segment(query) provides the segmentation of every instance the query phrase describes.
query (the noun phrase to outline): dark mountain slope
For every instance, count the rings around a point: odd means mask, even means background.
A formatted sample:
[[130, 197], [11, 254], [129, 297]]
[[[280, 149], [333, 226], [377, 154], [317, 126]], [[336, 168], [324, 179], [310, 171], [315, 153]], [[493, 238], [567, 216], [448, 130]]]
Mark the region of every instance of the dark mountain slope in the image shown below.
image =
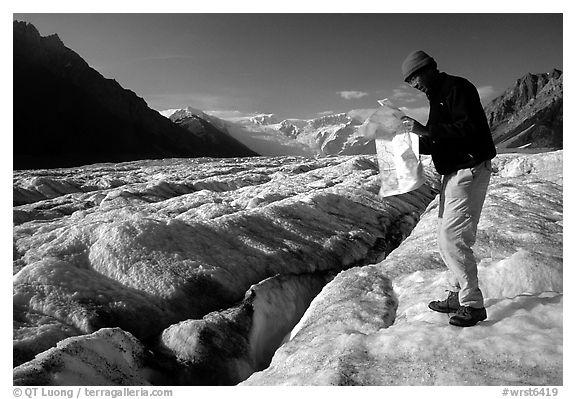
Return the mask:
[[145, 101], [133, 92], [123, 88], [114, 80], [105, 78], [91, 67], [77, 54], [66, 47], [56, 35], [42, 37], [33, 25], [22, 22], [14, 21], [14, 93], [14, 169], [66, 167], [101, 162], [117, 162], [141, 159], [154, 159], [172, 157], [222, 157], [253, 156], [257, 154], [206, 121], [194, 127], [182, 128], [148, 107]]

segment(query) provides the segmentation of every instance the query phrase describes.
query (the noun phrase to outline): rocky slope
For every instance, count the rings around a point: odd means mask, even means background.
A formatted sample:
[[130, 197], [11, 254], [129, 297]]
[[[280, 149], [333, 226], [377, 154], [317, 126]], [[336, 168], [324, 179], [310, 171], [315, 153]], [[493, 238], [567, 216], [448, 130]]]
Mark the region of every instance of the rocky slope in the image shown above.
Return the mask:
[[501, 95], [486, 105], [485, 110], [497, 147], [501, 150], [526, 146], [530, 148], [550, 148], [557, 149], [563, 147], [563, 72], [555, 69], [551, 73], [528, 74], [518, 80]]
[[500, 155], [479, 229], [476, 251], [490, 319], [469, 330], [448, 326], [446, 316], [428, 311], [426, 302], [444, 295], [442, 283], [445, 271], [434, 244], [437, 177], [427, 165], [427, 183], [415, 192], [384, 199], [378, 198], [379, 180], [375, 156], [346, 156], [315, 159], [296, 157], [220, 159], [179, 159], [95, 165], [83, 168], [14, 172], [14, 192], [19, 204], [14, 206], [14, 383], [40, 385], [224, 384], [369, 385], [421, 384], [490, 385], [562, 385], [562, 151], [535, 155]]
[[56, 35], [42, 37], [33, 25], [24, 22], [14, 21], [13, 26], [14, 54], [13, 58], [14, 68], [14, 169], [57, 167], [150, 158], [212, 156], [216, 157], [247, 156], [258, 155], [205, 121], [199, 121], [195, 126], [184, 129], [174, 124], [147, 106], [144, 100], [131, 91], [123, 88], [114, 80], [105, 78], [91, 67], [77, 54], [66, 47]]

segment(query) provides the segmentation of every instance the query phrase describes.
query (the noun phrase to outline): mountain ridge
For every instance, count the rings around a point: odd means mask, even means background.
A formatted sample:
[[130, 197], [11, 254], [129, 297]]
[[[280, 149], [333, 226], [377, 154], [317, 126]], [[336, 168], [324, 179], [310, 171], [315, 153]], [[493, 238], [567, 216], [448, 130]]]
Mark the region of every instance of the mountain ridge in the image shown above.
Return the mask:
[[[164, 110], [159, 113], [175, 122], [189, 116], [200, 116], [207, 119], [225, 131], [236, 130], [233, 137], [250, 147], [250, 138], [246, 138], [252, 134], [266, 132], [269, 137], [274, 137], [284, 142], [287, 138], [297, 146], [284, 145], [283, 148], [287, 151], [281, 155], [302, 155], [302, 146], [308, 147], [310, 155], [328, 156], [333, 155], [344, 155], [375, 154], [376, 150], [373, 139], [360, 136], [356, 133], [356, 127], [361, 125], [364, 119], [370, 115], [375, 110], [354, 110], [326, 115], [310, 119], [303, 119], [291, 118], [280, 120], [274, 113], [264, 113], [226, 119], [211, 115], [209, 111], [203, 111], [189, 106], [185, 108]], [[280, 155], [274, 150], [268, 153], [265, 148], [252, 148], [263, 155]]]
[[500, 150], [522, 147], [560, 149], [563, 145], [563, 72], [554, 68], [551, 72], [534, 74], [530, 72], [518, 79], [501, 94], [484, 107], [496, 146]]
[[[213, 137], [207, 138], [203, 131], [191, 131], [178, 126], [148, 107], [144, 99], [131, 90], [123, 88], [116, 80], [106, 78], [90, 66], [77, 53], [65, 46], [57, 34], [42, 37], [34, 25], [20, 21], [14, 21], [14, 169], [21, 169], [75, 166], [101, 162], [116, 162], [144, 159], [208, 156], [219, 157], [259, 155], [214, 127], [206, 127]], [[29, 109], [35, 109], [34, 116], [30, 118]]]

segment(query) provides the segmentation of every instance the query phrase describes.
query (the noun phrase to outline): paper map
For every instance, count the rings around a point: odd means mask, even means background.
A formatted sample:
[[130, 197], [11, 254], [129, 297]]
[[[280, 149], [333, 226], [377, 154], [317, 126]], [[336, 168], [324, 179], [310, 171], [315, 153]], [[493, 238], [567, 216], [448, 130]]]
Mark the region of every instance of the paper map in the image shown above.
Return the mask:
[[401, 118], [406, 115], [386, 99], [378, 101], [381, 106], [359, 128], [359, 132], [365, 136], [375, 138], [378, 163], [380, 171], [381, 183], [380, 196], [384, 197], [402, 194], [416, 189], [424, 183], [424, 175], [419, 156], [419, 144], [417, 134], [403, 131]]

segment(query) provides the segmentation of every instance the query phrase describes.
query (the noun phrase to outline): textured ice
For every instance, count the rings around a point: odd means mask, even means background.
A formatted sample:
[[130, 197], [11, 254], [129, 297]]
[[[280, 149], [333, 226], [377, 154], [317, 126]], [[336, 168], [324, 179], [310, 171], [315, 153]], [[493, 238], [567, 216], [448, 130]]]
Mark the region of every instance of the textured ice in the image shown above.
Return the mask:
[[[251, 385], [563, 385], [563, 363], [562, 206], [562, 180], [562, 152], [528, 156], [508, 155], [496, 160], [494, 164], [499, 171], [494, 175], [480, 223], [475, 253], [479, 261], [479, 279], [485, 295], [488, 319], [471, 328], [462, 329], [448, 324], [449, 315], [432, 312], [426, 307], [429, 300], [444, 298], [446, 271], [437, 251], [435, 239], [437, 200], [433, 201], [410, 236], [383, 261], [377, 264], [341, 272], [315, 299], [292, 335], [292, 339], [278, 350], [269, 368], [254, 374], [242, 384]], [[393, 283], [385, 292], [398, 303], [393, 323], [388, 325], [381, 321], [386, 309], [376, 309], [366, 297], [382, 295], [382, 287], [368, 284], [388, 279]], [[345, 287], [337, 284], [344, 276], [363, 288]], [[335, 311], [331, 312], [336, 296], [341, 302]], [[522, 169], [516, 165], [532, 165]]]
[[230, 309], [212, 312], [201, 319], [190, 319], [171, 326], [164, 330], [157, 351], [176, 358], [178, 364], [172, 376], [172, 383], [223, 385], [237, 384], [256, 371], [267, 367], [275, 351], [282, 343], [286, 335], [300, 318], [313, 298], [332, 276], [328, 273], [317, 273], [298, 275], [276, 275], [250, 287], [241, 303]]
[[[402, 238], [397, 225], [403, 225], [420, 213], [432, 199], [436, 177], [431, 172], [428, 185], [408, 195], [383, 201], [378, 196], [378, 171], [374, 156], [318, 159], [291, 157], [216, 160], [208, 159], [182, 159], [135, 162], [46, 171], [22, 171], [14, 173], [14, 190], [19, 193], [18, 205], [14, 207], [14, 363], [22, 364], [67, 337], [96, 332], [102, 328], [119, 327], [143, 342], [153, 342], [171, 325], [188, 320], [200, 320], [209, 313], [236, 305], [251, 286], [275, 275], [299, 275], [338, 271], [365, 261], [377, 249], [378, 254], [389, 250]], [[40, 190], [29, 182], [39, 175], [50, 183], [51, 190]], [[257, 316], [274, 314], [271, 308], [263, 308]], [[275, 340], [281, 340], [291, 327], [284, 327]], [[115, 183], [99, 186], [103, 178]], [[296, 322], [288, 311], [289, 325]], [[269, 345], [257, 353], [270, 352]], [[262, 328], [249, 330], [258, 335]], [[74, 185], [64, 184], [73, 177]], [[265, 342], [268, 337], [251, 341]], [[301, 296], [313, 295], [313, 289]], [[262, 361], [254, 360], [257, 369]]]
[[563, 259], [562, 152], [533, 155], [502, 155], [493, 162], [497, 172], [490, 187], [475, 249], [489, 319], [468, 330], [449, 326], [447, 316], [428, 311], [427, 302], [444, 296], [445, 269], [437, 253], [435, 237], [437, 200], [433, 200], [438, 180], [427, 165], [427, 183], [416, 191], [398, 197], [381, 198], [376, 156], [358, 156], [315, 159], [292, 157], [214, 160], [196, 159], [145, 161], [71, 169], [14, 172], [14, 244], [14, 355], [16, 384], [233, 384], [251, 375], [244, 384], [343, 385], [561, 385], [562, 381], [562, 271]]
[[117, 328], [104, 328], [90, 335], [69, 338], [62, 341], [55, 347], [37, 356], [34, 360], [15, 368], [14, 373], [14, 383], [20, 385], [150, 385], [149, 380], [153, 380], [153, 372], [146, 367], [151, 358], [151, 353], [147, 351], [143, 345], [130, 334]]

